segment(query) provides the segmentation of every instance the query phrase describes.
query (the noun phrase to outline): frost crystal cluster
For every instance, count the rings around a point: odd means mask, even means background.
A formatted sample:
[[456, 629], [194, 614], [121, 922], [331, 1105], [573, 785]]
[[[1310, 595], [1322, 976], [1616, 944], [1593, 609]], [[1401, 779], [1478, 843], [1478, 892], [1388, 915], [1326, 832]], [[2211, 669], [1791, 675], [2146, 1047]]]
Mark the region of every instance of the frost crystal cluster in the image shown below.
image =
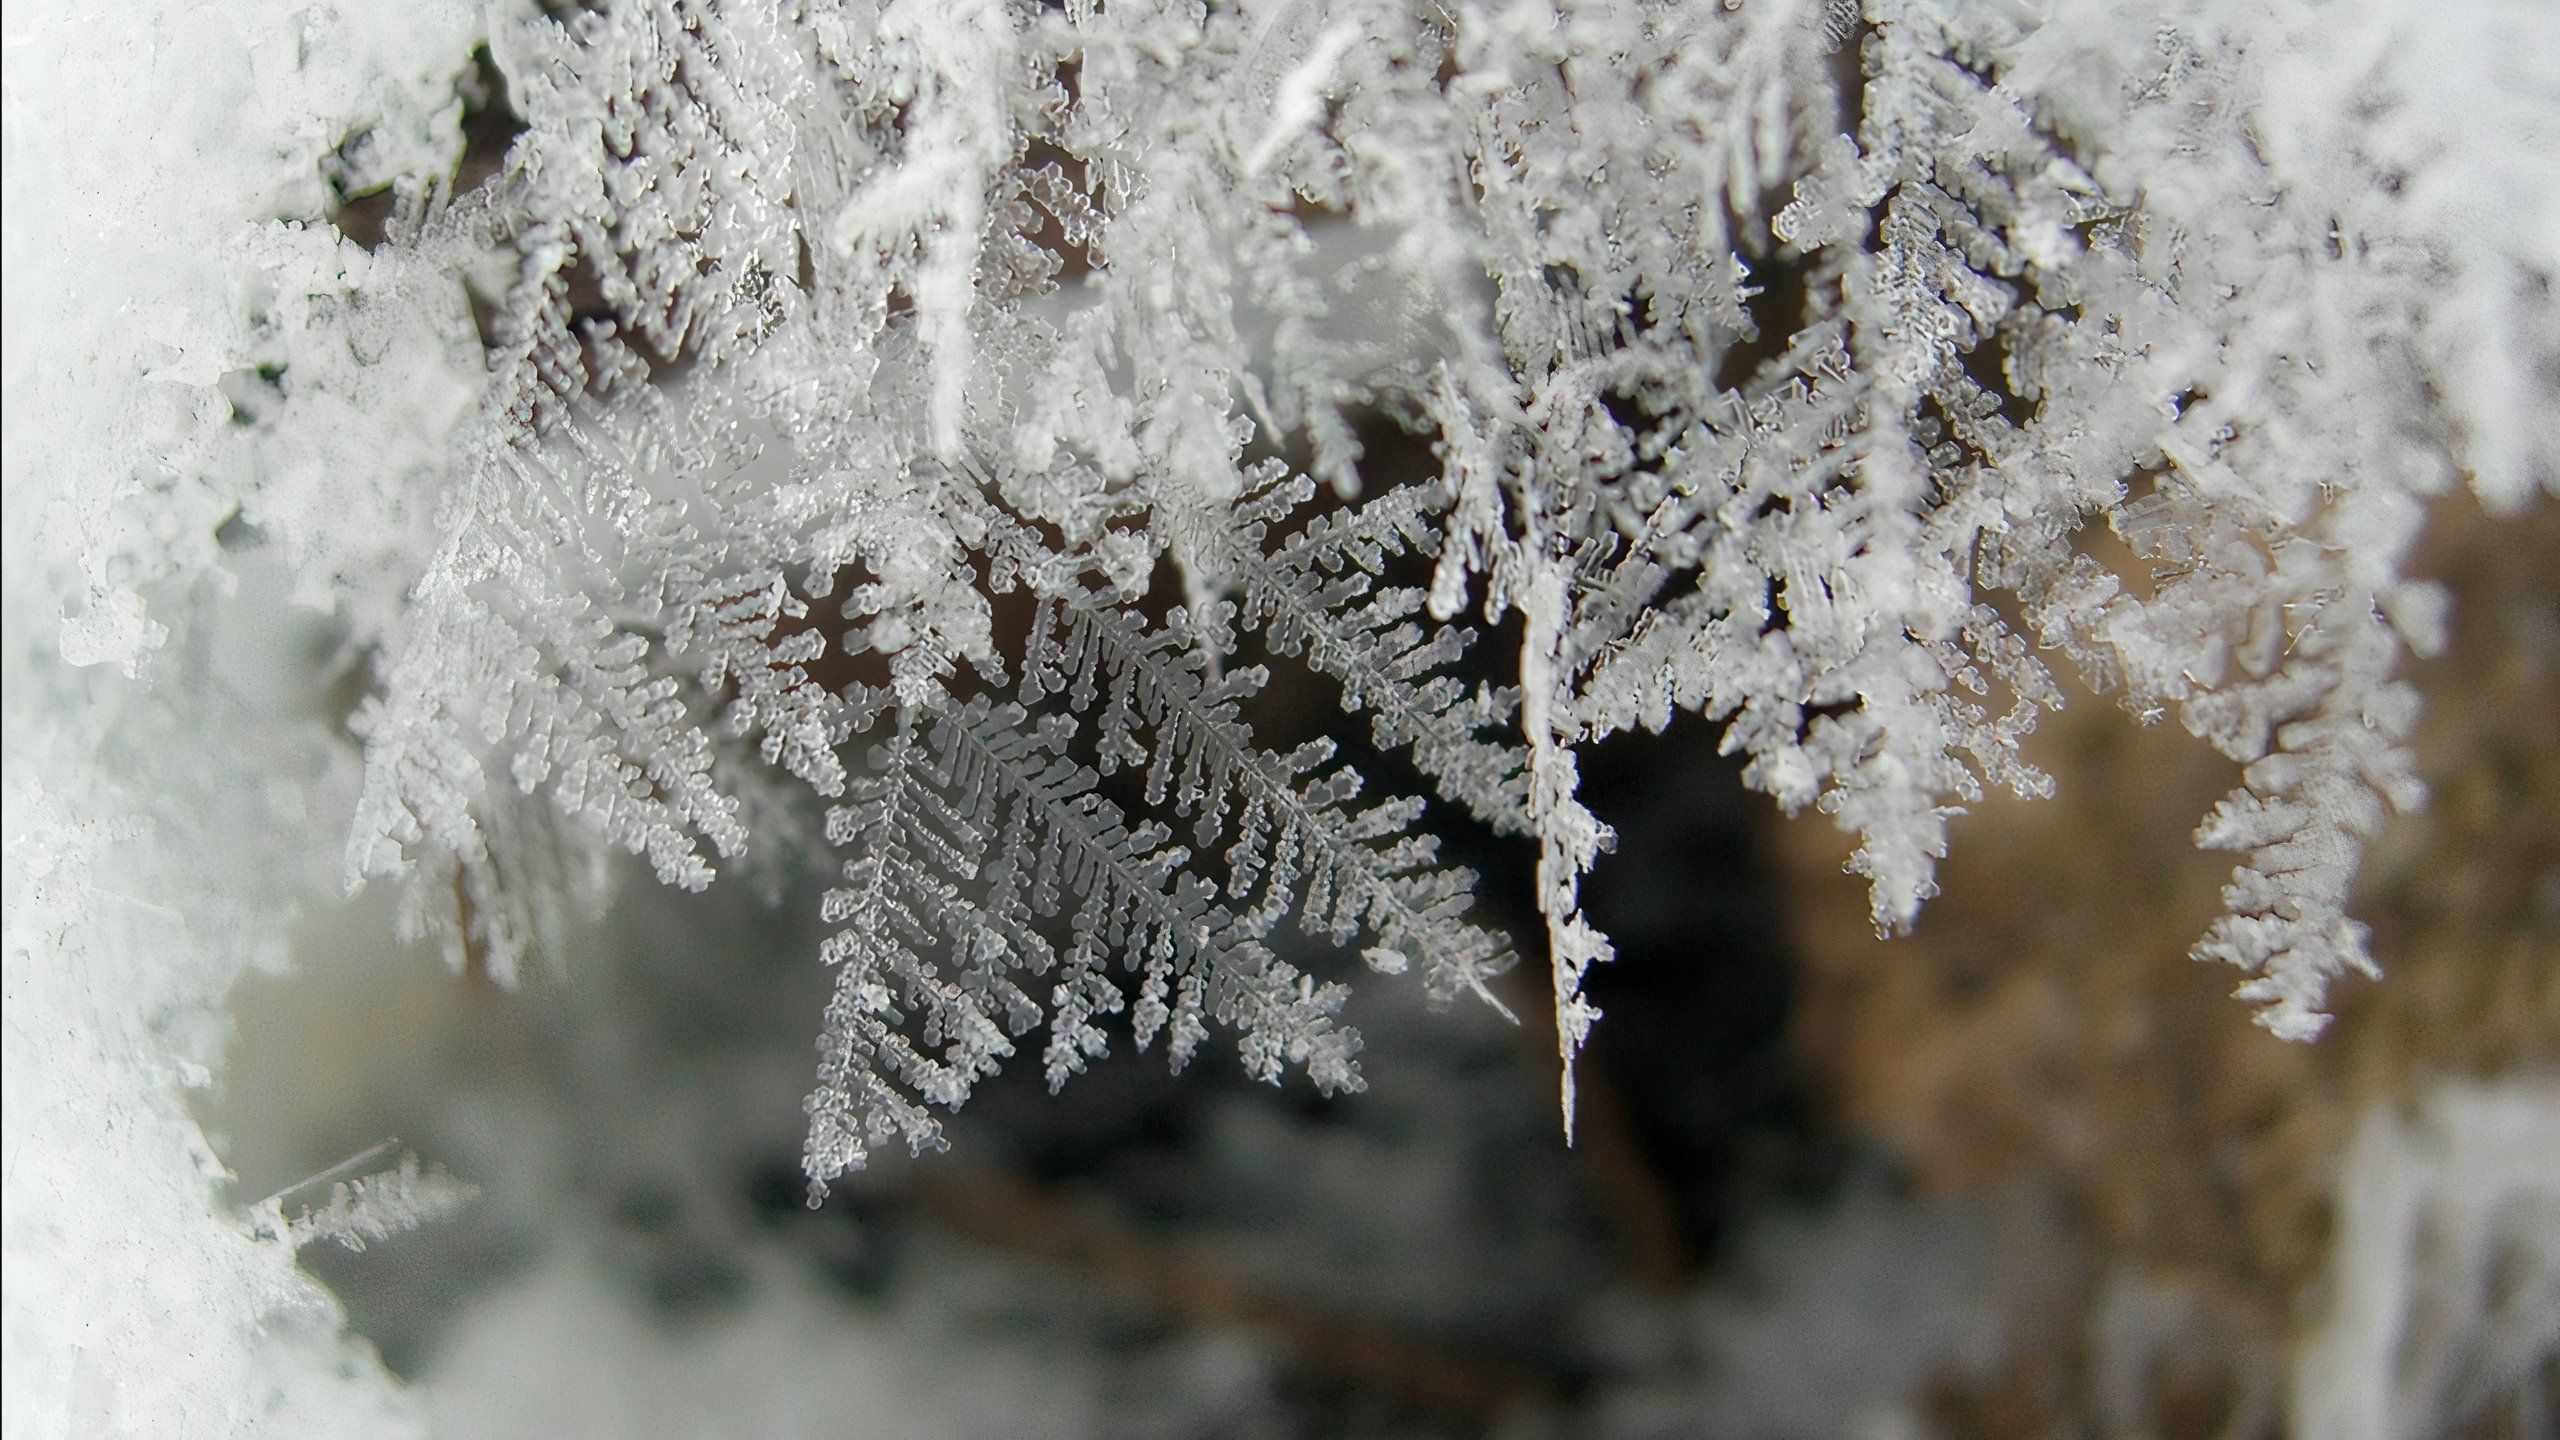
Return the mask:
[[[1577, 797], [1577, 752], [1635, 726], [1716, 725], [1753, 786], [1851, 831], [1879, 930], [1914, 922], [1956, 813], [1990, 789], [2048, 791], [2021, 744], [2069, 670], [2146, 721], [2170, 715], [2246, 768], [2197, 838], [2242, 857], [2199, 955], [2235, 965], [2269, 1029], [2310, 1037], [2332, 978], [2373, 964], [2345, 905], [2361, 844], [2419, 793], [2402, 747], [2415, 706], [2394, 665], [2438, 641], [2439, 592], [2403, 574], [2431, 496], [2466, 482], [2493, 508], [2560, 491], [2559, 133], [2532, 3], [2457, 5], [2419, 31], [2384, 4], [1908, 0], [1546, 4], [620, 0], [477, 18], [486, 58], [445, 57], [472, 109], [521, 124], [494, 173], [457, 179], [463, 104], [397, 125], [354, 104], [314, 165], [342, 195], [395, 197], [377, 247], [276, 223], [249, 253], [239, 326], [170, 365], [235, 419], [202, 512], [260, 536], [370, 659], [349, 726], [365, 745], [346, 879], [397, 878], [410, 924], [507, 975], [623, 848], [686, 888], [751, 850], [834, 849], [828, 1006], [805, 1165], [819, 1188], [884, 1143], [939, 1144], [937, 1115], [1020, 1050], [1063, 1083], [1121, 1026], [1182, 1062], [1223, 1026], [1255, 1075], [1357, 1089], [1359, 1042], [1292, 929], [1455, 998], [1513, 963], [1432, 837], [1446, 815], [1533, 843], [1565, 1075], [1596, 1014], [1581, 985], [1611, 949], [1577, 899], [1612, 835]], [[1248, 719], [1266, 686], [1318, 685], [1426, 793], [1382, 795], [1327, 744], [1265, 745]], [[132, 665], [157, 625], [103, 540], [62, 653]], [[1372, 462], [1386, 424], [1426, 441], [1436, 469]], [[483, 388], [469, 413], [441, 398], [456, 362]]]

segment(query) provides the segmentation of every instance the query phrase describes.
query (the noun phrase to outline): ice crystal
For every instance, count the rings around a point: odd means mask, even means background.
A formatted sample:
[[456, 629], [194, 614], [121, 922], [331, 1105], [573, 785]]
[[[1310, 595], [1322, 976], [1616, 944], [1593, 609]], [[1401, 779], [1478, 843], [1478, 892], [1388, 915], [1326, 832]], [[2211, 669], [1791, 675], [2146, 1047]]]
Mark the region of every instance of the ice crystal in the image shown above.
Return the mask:
[[[256, 453], [225, 492], [373, 656], [349, 879], [400, 878], [408, 925], [507, 976], [621, 848], [681, 887], [825, 823], [842, 865], [808, 1167], [820, 1186], [890, 1137], [914, 1146], [1033, 1031], [1053, 1083], [1102, 1053], [1108, 1016], [1182, 1061], [1223, 1025], [1255, 1075], [1360, 1084], [1339, 984], [1284, 956], [1283, 923], [1451, 996], [1485, 991], [1510, 954], [1465, 913], [1472, 877], [1439, 861], [1426, 801], [1534, 845], [1569, 1124], [1573, 1057], [1597, 1014], [1582, 985], [1611, 947], [1578, 898], [1613, 837], [1578, 796], [1578, 754], [1616, 732], [1702, 716], [1759, 789], [1851, 832], [1880, 931], [1915, 922], [1956, 815], [1991, 789], [2046, 793], [2026, 739], [2071, 670], [2145, 721], [2170, 715], [2246, 768], [2197, 838], [2244, 857], [2197, 955], [2234, 964], [2271, 1030], [2314, 1035], [2331, 980], [2374, 963], [2346, 905], [2361, 844], [2420, 793], [2402, 746], [2415, 710], [2395, 663], [2436, 643], [2441, 598], [2405, 571], [2429, 499], [2466, 476], [2492, 505], [2560, 488], [2553, 275], [2548, 85], [2484, 59], [2548, 18], [2485, 0], [2396, 50], [2416, 23], [2389, 5], [1765, 0], [1524, 4], [625, 0], [489, 16], [476, 105], [522, 126], [489, 176], [456, 181], [448, 132], [362, 131], [322, 166], [347, 194], [387, 185], [395, 204], [378, 248], [270, 232], [259, 343], [171, 361], [173, 381], [220, 388]], [[88, 598], [60, 628], [67, 659], [130, 669], [164, 636], [141, 596], [150, 536], [78, 550]], [[1265, 745], [1250, 712], [1274, 674], [1326, 684], [1430, 794], [1382, 797], [1327, 744]], [[478, 408], [448, 428], [427, 384], [403, 411], [382, 367], [485, 357]], [[333, 414], [395, 474], [341, 505], [317, 497]], [[2455, 86], [2512, 141], [2478, 165], [2449, 161]], [[1382, 423], [1429, 443], [1427, 468], [1371, 455]]]

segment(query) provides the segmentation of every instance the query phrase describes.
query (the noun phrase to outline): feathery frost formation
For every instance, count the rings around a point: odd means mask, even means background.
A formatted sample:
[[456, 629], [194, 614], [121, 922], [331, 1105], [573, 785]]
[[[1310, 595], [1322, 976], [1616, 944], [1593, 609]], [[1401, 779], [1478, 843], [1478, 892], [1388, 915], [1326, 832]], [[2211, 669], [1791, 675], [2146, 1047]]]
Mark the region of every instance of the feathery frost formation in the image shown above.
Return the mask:
[[[455, 1212], [477, 1194], [477, 1187], [454, 1179], [439, 1168], [423, 1169], [414, 1153], [403, 1153], [396, 1166], [347, 1180], [334, 1177], [389, 1148], [385, 1144], [332, 1171], [262, 1202], [253, 1215], [259, 1233], [278, 1238], [297, 1249], [324, 1238], [356, 1252]], [[325, 1181], [331, 1182], [326, 1202], [316, 1211], [304, 1205], [291, 1219], [284, 1216], [283, 1197]]]
[[[2440, 598], [2402, 573], [2430, 497], [2469, 477], [2492, 505], [2560, 489], [2560, 325], [2547, 225], [2461, 226], [2496, 209], [2448, 165], [2441, 68], [2395, 71], [2389, 6], [1927, 1], [1519, 4], [624, 0], [489, 20], [485, 77], [524, 128], [484, 182], [402, 170], [385, 245], [301, 286], [356, 336], [396, 313], [480, 326], [487, 390], [445, 455], [401, 603], [349, 610], [376, 655], [349, 880], [402, 876], [409, 923], [509, 974], [622, 847], [689, 888], [751, 849], [837, 852], [824, 959], [835, 968], [806, 1163], [820, 1189], [882, 1143], [940, 1144], [936, 1115], [1026, 1045], [1057, 1084], [1103, 1052], [1112, 1016], [1180, 1063], [1223, 1026], [1256, 1076], [1361, 1084], [1342, 988], [1289, 960], [1291, 928], [1455, 997], [1512, 963], [1430, 836], [1444, 814], [1534, 843], [1564, 1074], [1595, 1016], [1581, 982], [1611, 951], [1577, 896], [1612, 836], [1576, 796], [1579, 748], [1693, 711], [1785, 808], [1820, 810], [1853, 835], [1879, 930], [1913, 923], [1955, 814], [1989, 790], [2048, 791], [2021, 745], [2068, 667], [2146, 721], [2170, 714], [2246, 768], [2197, 838], [2243, 857], [2198, 955], [2230, 962], [2278, 1035], [2315, 1035], [2330, 980], [2373, 965], [2345, 904], [2360, 845], [2419, 792], [2402, 745], [2415, 705], [2394, 664], [2437, 643]], [[1272, 749], [1249, 721], [1274, 668], [1320, 676], [1430, 793], [1379, 796], [1324, 743]], [[278, 542], [345, 558], [328, 514], [261, 480], [239, 502]], [[2560, 110], [2529, 74], [2480, 87], [2526, 152]], [[1378, 416], [1429, 440], [1436, 474], [1371, 463], [1359, 425]], [[64, 629], [66, 654], [113, 659], [140, 621], [106, 605]], [[2511, 8], [2483, 3], [2443, 24], [2492, 52]], [[2547, 198], [2560, 181], [2528, 156], [2492, 178]], [[299, 370], [252, 428], [298, 424]], [[2330, 46], [2321, 93], [2288, 67]]]

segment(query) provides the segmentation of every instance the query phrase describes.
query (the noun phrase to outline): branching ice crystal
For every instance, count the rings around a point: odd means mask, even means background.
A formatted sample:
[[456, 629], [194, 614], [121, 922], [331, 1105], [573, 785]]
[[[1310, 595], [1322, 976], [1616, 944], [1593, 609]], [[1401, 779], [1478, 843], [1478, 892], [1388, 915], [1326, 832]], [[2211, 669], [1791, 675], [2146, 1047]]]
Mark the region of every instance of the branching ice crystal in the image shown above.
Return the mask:
[[[2442, 601], [2404, 570], [2428, 500], [2467, 472], [2493, 505], [2559, 488], [2560, 328], [2548, 231], [2520, 223], [2446, 244], [2458, 198], [2412, 168], [2441, 145], [2433, 99], [2381, 57], [2342, 47], [2341, 95], [2317, 95], [2286, 66], [2336, 7], [1917, 0], [1516, 4], [626, 0], [490, 20], [488, 66], [523, 129], [484, 183], [401, 171], [389, 237], [332, 315], [448, 284], [469, 294], [488, 384], [441, 469], [430, 544], [396, 564], [406, 600], [370, 610], [375, 686], [350, 721], [368, 749], [348, 877], [404, 876], [409, 923], [510, 974], [616, 846], [691, 888], [823, 803], [841, 877], [825, 899], [835, 975], [806, 1162], [820, 1188], [885, 1141], [939, 1145], [936, 1115], [1029, 1043], [1054, 1085], [1103, 1054], [1111, 1016], [1182, 1063], [1223, 1026], [1255, 1075], [1360, 1085], [1341, 987], [1283, 958], [1285, 925], [1454, 998], [1512, 963], [1504, 941], [1466, 917], [1472, 877], [1439, 861], [1426, 801], [1534, 845], [1568, 1114], [1589, 969], [1611, 953], [1578, 896], [1613, 837], [1577, 795], [1581, 748], [1691, 712], [1786, 809], [1816, 808], [1852, 834], [1879, 931], [1914, 923], [1957, 814], [1988, 791], [2049, 792], [2025, 745], [2065, 666], [2145, 720], [2170, 715], [2246, 768], [2197, 838], [2244, 857], [2197, 955], [2235, 964], [2271, 1030], [2315, 1035], [2330, 980], [2373, 964], [2346, 904], [2361, 844], [2420, 794], [2403, 747], [2415, 705], [2393, 666], [2436, 642]], [[1270, 748], [1249, 719], [1275, 668], [1319, 675], [1432, 793], [1382, 797], [1326, 743]], [[150, 622], [114, 593], [63, 632], [75, 660], [129, 659]], [[250, 489], [243, 510], [318, 554], [327, 525]], [[1368, 453], [1386, 422], [1429, 443], [1428, 474]], [[2543, 115], [2492, 85], [2479, 103]]]

